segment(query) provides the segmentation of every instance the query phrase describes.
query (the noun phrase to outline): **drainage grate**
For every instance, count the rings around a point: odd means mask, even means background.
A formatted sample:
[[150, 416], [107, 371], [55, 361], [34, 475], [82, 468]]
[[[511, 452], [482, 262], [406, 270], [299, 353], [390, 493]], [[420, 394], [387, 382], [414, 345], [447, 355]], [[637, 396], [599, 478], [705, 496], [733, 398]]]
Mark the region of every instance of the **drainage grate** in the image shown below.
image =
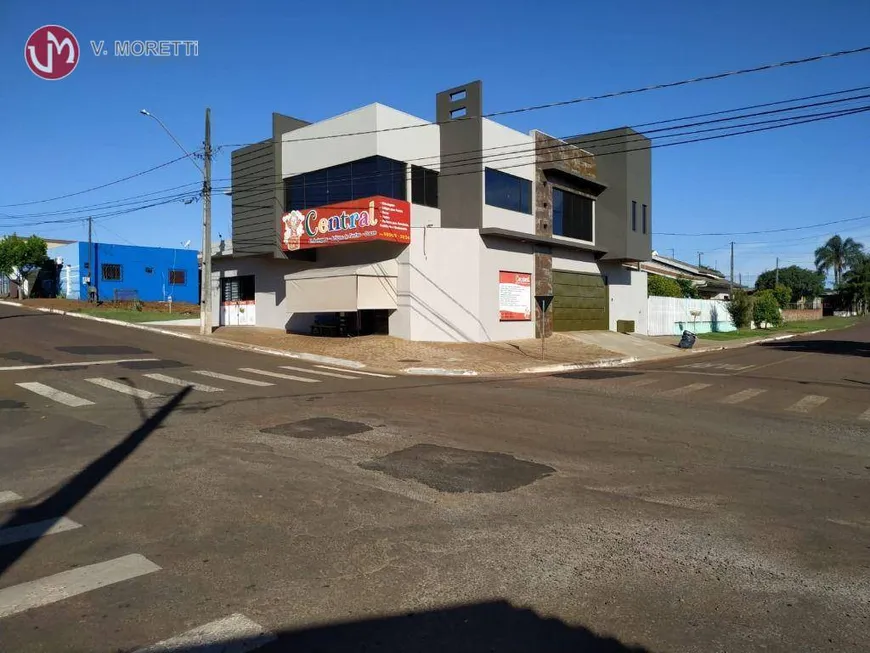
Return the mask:
[[260, 430], [263, 433], [305, 439], [315, 439], [340, 438], [373, 430], [369, 426], [363, 423], [347, 421], [333, 418], [310, 418], [300, 421], [281, 424]]
[[460, 493], [464, 492], [475, 493], [507, 492], [530, 484], [555, 472], [553, 467], [519, 459], [507, 454], [481, 451], [473, 451], [428, 444], [420, 444], [387, 455], [378, 459], [360, 464], [362, 468], [381, 472], [402, 480], [415, 480], [441, 492]]

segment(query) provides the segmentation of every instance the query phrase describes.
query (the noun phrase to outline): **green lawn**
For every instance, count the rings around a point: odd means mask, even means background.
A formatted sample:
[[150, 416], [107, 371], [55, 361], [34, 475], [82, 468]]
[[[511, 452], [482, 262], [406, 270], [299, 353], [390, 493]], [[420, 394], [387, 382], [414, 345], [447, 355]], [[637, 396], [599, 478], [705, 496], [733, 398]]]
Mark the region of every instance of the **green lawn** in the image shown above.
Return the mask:
[[831, 316], [819, 320], [804, 322], [797, 322], [786, 324], [779, 328], [766, 330], [758, 329], [753, 330], [743, 329], [731, 332], [722, 332], [698, 334], [699, 339], [715, 341], [724, 341], [749, 338], [760, 338], [780, 335], [797, 334], [824, 329], [841, 329], [858, 323], [863, 318], [857, 317], [841, 317]]
[[168, 313], [153, 311], [142, 311], [118, 309], [86, 309], [79, 312], [89, 315], [105, 318], [135, 323], [166, 320], [190, 319], [198, 316], [197, 314], [185, 313]]

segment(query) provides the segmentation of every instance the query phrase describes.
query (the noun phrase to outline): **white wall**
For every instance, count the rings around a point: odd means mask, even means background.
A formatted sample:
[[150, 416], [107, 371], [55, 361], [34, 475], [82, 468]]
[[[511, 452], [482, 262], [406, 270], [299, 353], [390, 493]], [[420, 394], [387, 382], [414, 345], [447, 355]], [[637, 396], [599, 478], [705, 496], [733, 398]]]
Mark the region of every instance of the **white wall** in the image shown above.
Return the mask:
[[[493, 341], [535, 338], [534, 307], [535, 270], [534, 262], [533, 245], [521, 243], [499, 243], [500, 249], [481, 239], [480, 247], [481, 251], [479, 280], [480, 314], [485, 339]], [[531, 291], [532, 297], [532, 321], [499, 321], [499, 271], [527, 273], [532, 277]]]
[[[332, 166], [376, 155], [378, 139], [375, 132], [378, 128], [378, 106], [373, 104], [284, 134], [282, 138], [282, 175], [285, 177]], [[324, 138], [320, 137], [359, 132], [372, 132], [348, 137]]]
[[[737, 330], [727, 310], [727, 302], [716, 300], [709, 300], [682, 298], [660, 297], [653, 296], [648, 298], [649, 324], [648, 335], [678, 335], [685, 329], [701, 333], [705, 333], [713, 331], [722, 332]], [[698, 311], [697, 317], [692, 315], [692, 311]]]
[[[515, 176], [530, 180], [532, 184], [531, 208], [534, 212], [535, 173], [535, 142], [533, 137], [504, 126], [487, 119], [482, 119], [483, 167], [498, 169]], [[535, 233], [534, 215], [483, 205], [482, 227], [496, 227], [529, 233]]]
[[591, 252], [555, 250], [560, 252], [558, 255], [554, 253], [552, 259], [552, 267], [553, 271], [564, 271], [579, 272], [597, 274], [601, 273], [599, 266]]
[[212, 259], [213, 296], [213, 324], [217, 327], [220, 323], [220, 279], [224, 277], [233, 277], [254, 274], [255, 280], [256, 326], [284, 329], [290, 316], [286, 306], [286, 293], [284, 275], [301, 268], [300, 263], [264, 257], [246, 257], [232, 258], [225, 260], [216, 257]]
[[616, 320], [633, 320], [635, 324], [635, 332], [647, 336], [648, 330], [647, 273], [642, 271], [631, 270], [619, 265], [609, 266], [601, 265], [601, 270], [608, 277], [610, 301], [609, 314], [610, 330], [616, 331]]
[[381, 104], [375, 104], [377, 127], [380, 131], [377, 135], [377, 153], [388, 158], [440, 171], [440, 126]]

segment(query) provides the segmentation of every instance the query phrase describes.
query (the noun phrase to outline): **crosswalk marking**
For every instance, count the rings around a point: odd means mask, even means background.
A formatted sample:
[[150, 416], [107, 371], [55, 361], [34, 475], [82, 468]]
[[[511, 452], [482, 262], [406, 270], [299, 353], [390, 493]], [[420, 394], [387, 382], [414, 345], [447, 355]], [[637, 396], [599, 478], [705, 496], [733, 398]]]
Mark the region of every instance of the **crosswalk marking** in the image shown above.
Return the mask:
[[5, 528], [0, 529], [0, 546], [4, 546], [12, 543], [34, 539], [37, 539], [46, 535], [50, 535], [80, 528], [82, 525], [65, 517], [56, 519], [52, 519], [36, 522], [15, 527]]
[[816, 395], [807, 395], [786, 409], [787, 411], [795, 412], [806, 413], [825, 403], [828, 399], [828, 397]]
[[694, 383], [658, 393], [658, 397], [663, 397], [663, 398], [679, 396], [704, 389], [710, 386], [712, 384], [702, 383]]
[[15, 385], [62, 404], [72, 407], [78, 407], [92, 405], [94, 402], [56, 389], [50, 386], [36, 382], [22, 382]]
[[329, 370], [342, 371], [346, 372], [350, 371], [354, 374], [384, 378], [395, 378], [395, 375], [391, 375], [387, 374], [362, 371], [358, 370], [349, 370], [345, 368], [335, 367], [323, 365], [316, 365], [316, 367]]
[[359, 377], [350, 375], [331, 372], [328, 372], [305, 368], [290, 366], [279, 366], [283, 369], [286, 369], [331, 377], [347, 379], [356, 379]]
[[313, 379], [297, 376], [252, 368], [239, 368], [239, 370], [243, 372], [261, 375], [288, 380], [310, 383], [319, 383], [319, 379]]
[[207, 385], [181, 379], [158, 373], [150, 373], [143, 375], [147, 378], [166, 383], [178, 386], [186, 387], [190, 387], [197, 391], [214, 393], [223, 391], [222, 388]]
[[159, 397], [160, 395], [119, 382], [100, 377], [84, 379], [88, 382], [98, 386], [141, 399], [151, 399]]
[[80, 567], [32, 581], [0, 589], [0, 619], [34, 608], [57, 602], [95, 589], [158, 571], [160, 567], [139, 554], [132, 554], [104, 562]]
[[721, 403], [730, 404], [736, 404], [753, 398], [765, 392], [764, 389], [749, 388], [727, 396], [721, 399]]
[[273, 383], [251, 379], [205, 370], [201, 370], [192, 372], [200, 375], [227, 381], [262, 387], [273, 386]]
[[[870, 421], [870, 409], [868, 409], [862, 413], [858, 418], [859, 420], [866, 421]], [[0, 493], [1, 496], [3, 494], [1, 493]], [[1, 503], [3, 501], [1, 500], [0, 500]]]
[[191, 650], [214, 651], [224, 653], [248, 653], [264, 646], [276, 640], [276, 636], [245, 616], [237, 613], [225, 618], [205, 624], [182, 634], [136, 651], [133, 653], [168, 653]]
[[21, 500], [22, 497], [14, 492], [10, 491], [0, 491], [0, 504], [17, 501]]

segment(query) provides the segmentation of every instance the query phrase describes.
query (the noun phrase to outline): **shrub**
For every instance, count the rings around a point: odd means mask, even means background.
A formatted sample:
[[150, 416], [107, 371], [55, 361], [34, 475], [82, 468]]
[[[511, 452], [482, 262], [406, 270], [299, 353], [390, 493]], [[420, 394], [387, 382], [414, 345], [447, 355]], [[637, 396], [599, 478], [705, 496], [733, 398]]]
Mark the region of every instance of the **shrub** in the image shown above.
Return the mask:
[[651, 274], [648, 277], [648, 296], [673, 297], [683, 297], [684, 295], [679, 283], [673, 279]]
[[775, 327], [780, 326], [783, 320], [777, 298], [773, 290], [766, 290], [756, 293], [754, 298], [752, 314], [753, 320], [758, 328], [761, 328], [765, 323]]
[[746, 292], [741, 290], [735, 290], [730, 300], [727, 304], [727, 309], [735, 326], [737, 329], [750, 327], [751, 323], [753, 311], [752, 312], [753, 305], [752, 300]]
[[697, 288], [691, 279], [684, 278], [675, 279], [680, 287], [683, 297], [696, 299], [700, 296]]
[[772, 291], [779, 306], [779, 307], [784, 309], [791, 302], [792, 294], [792, 290], [787, 286], [780, 284], [775, 287]]

